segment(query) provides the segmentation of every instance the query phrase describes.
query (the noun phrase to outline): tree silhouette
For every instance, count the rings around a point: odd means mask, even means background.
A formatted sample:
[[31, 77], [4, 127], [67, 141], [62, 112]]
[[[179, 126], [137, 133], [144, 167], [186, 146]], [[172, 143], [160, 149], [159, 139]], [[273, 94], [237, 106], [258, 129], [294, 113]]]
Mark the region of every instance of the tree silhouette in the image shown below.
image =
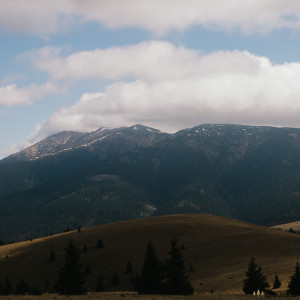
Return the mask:
[[281, 285], [281, 283], [276, 273], [274, 280], [273, 287], [273, 289], [276, 289], [280, 287]]
[[98, 239], [97, 244], [97, 248], [99, 249], [104, 247], [104, 245], [101, 239]]
[[169, 294], [174, 294], [191, 295], [194, 291], [188, 279], [188, 276], [185, 269], [185, 265], [182, 253], [181, 252], [178, 247], [178, 242], [176, 238], [172, 238], [170, 242], [171, 242], [171, 248], [169, 253], [170, 257], [166, 262], [166, 275], [167, 279], [166, 284], [166, 292]]
[[53, 250], [51, 250], [49, 257], [48, 262], [51, 263], [55, 260], [55, 255]]
[[147, 246], [144, 260], [144, 264], [140, 275], [136, 279], [135, 289], [138, 293], [143, 294], [157, 294], [161, 293], [163, 289], [162, 264], [158, 259], [156, 253], [153, 243], [149, 241]]
[[120, 279], [117, 272], [114, 272], [111, 283], [112, 283], [113, 286], [116, 286], [120, 284]]
[[132, 266], [131, 261], [128, 261], [126, 267], [126, 274], [128, 274], [132, 272], [133, 270]]
[[97, 279], [96, 292], [101, 292], [105, 290], [104, 285], [103, 277], [99, 275]]
[[258, 266], [255, 262], [253, 257], [251, 257], [251, 258], [248, 265], [248, 269], [246, 273], [246, 279], [244, 279], [244, 284], [243, 291], [247, 294], [253, 294], [254, 290], [255, 292], [259, 290], [261, 291], [265, 291], [267, 287], [269, 289], [269, 285], [263, 273], [262, 272], [261, 266]]
[[56, 286], [56, 290], [61, 294], [71, 295], [80, 294], [85, 294], [86, 290], [83, 285], [85, 282], [85, 275], [82, 270], [83, 264], [80, 263], [80, 252], [78, 248], [74, 245], [72, 241], [70, 241], [65, 249], [65, 262], [58, 272], [59, 277]]
[[6, 277], [5, 283], [4, 286], [4, 295], [8, 295], [13, 293], [13, 287], [9, 278]]
[[84, 269], [84, 274], [87, 275], [91, 274], [91, 269], [89, 263], [86, 263], [85, 270]]
[[28, 285], [25, 281], [25, 279], [24, 281], [23, 279], [19, 281], [16, 286], [15, 294], [20, 295], [25, 295], [25, 294], [30, 292], [29, 286]]
[[288, 291], [291, 295], [300, 295], [300, 271], [298, 261], [297, 261], [294, 274], [290, 277], [290, 281], [288, 287], [289, 288]]

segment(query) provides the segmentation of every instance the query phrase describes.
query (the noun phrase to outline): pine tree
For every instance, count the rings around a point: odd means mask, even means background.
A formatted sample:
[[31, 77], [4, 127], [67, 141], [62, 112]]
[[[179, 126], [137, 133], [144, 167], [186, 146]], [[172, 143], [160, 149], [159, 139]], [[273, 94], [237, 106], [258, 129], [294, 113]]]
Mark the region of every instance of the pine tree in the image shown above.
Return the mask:
[[128, 274], [132, 272], [133, 270], [132, 266], [131, 261], [128, 261], [126, 267], [126, 274]]
[[51, 250], [49, 257], [48, 262], [51, 263], [55, 260], [55, 255], [53, 250]]
[[4, 286], [4, 295], [8, 295], [13, 293], [13, 287], [9, 278], [6, 278]]
[[117, 272], [114, 272], [111, 283], [113, 286], [116, 286], [120, 284], [120, 279]]
[[2, 283], [0, 280], [0, 295], [3, 295], [4, 292]]
[[91, 274], [91, 269], [89, 263], [86, 263], [86, 268], [85, 266], [84, 274], [87, 275]]
[[288, 287], [289, 288], [288, 290], [291, 295], [300, 295], [300, 271], [298, 261], [297, 261], [294, 274], [290, 277], [290, 281]]
[[192, 264], [190, 264], [189, 272], [194, 272], [194, 269]]
[[166, 286], [166, 293], [171, 294], [192, 295], [194, 291], [188, 279], [188, 276], [185, 269], [185, 265], [182, 253], [181, 252], [178, 247], [178, 242], [176, 238], [172, 238], [170, 242], [171, 242], [171, 249], [169, 253], [170, 257], [166, 262], [166, 275], [167, 279]]
[[104, 285], [103, 277], [102, 276], [98, 276], [97, 280], [96, 291], [97, 292], [103, 292], [105, 290]]
[[136, 277], [135, 289], [138, 293], [143, 294], [157, 294], [161, 293], [163, 288], [162, 265], [158, 259], [156, 253], [153, 243], [149, 241], [147, 246], [144, 260], [144, 264], [140, 275]]
[[30, 292], [28, 291], [30, 290], [28, 285], [25, 281], [25, 279], [24, 281], [23, 279], [19, 281], [16, 286], [15, 294], [20, 295], [24, 295]]
[[97, 244], [97, 248], [99, 249], [104, 247], [104, 245], [101, 239], [98, 239]]
[[246, 279], [244, 279], [244, 284], [243, 291], [247, 294], [253, 294], [254, 290], [255, 292], [259, 290], [261, 291], [261, 292], [266, 290], [266, 288], [269, 288], [269, 284], [268, 284], [264, 275], [262, 272], [261, 266], [258, 266], [255, 262], [253, 257], [251, 257], [251, 258], [248, 265], [248, 269], [246, 273]]
[[273, 287], [273, 289], [276, 289], [280, 287], [281, 285], [281, 283], [276, 273], [274, 280]]
[[56, 288], [59, 293], [68, 295], [83, 294], [87, 291], [86, 290], [83, 285], [85, 282], [85, 275], [82, 271], [83, 264], [80, 263], [80, 252], [78, 248], [74, 245], [71, 240], [68, 245], [65, 249], [65, 262], [58, 272], [59, 278], [56, 284]]

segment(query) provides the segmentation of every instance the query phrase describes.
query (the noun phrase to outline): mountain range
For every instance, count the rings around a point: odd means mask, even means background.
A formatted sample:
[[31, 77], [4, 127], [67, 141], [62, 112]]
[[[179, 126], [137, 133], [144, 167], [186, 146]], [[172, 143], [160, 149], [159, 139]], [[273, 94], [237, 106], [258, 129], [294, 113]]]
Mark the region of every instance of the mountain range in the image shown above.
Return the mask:
[[205, 124], [171, 134], [138, 124], [133, 126], [110, 129], [105, 127], [89, 133], [64, 131], [51, 136], [24, 150], [10, 156], [0, 161], [0, 238], [7, 240], [20, 240], [60, 232], [68, 227], [73, 228], [90, 226], [105, 223], [148, 216], [183, 213], [206, 213], [230, 217], [258, 224], [269, 225], [298, 220], [300, 216], [300, 133], [300, 129], [220, 124]]

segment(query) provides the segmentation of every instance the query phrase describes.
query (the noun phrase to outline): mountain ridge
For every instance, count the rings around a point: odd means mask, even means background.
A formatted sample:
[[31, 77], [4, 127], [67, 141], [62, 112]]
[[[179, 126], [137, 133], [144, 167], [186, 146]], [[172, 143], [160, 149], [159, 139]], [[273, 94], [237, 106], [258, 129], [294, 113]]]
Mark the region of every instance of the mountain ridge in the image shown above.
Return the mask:
[[101, 127], [94, 131], [90, 132], [67, 131], [63, 131], [49, 136], [29, 147], [16, 153], [4, 158], [4, 160], [30, 160], [39, 159], [48, 156], [55, 155], [62, 152], [67, 151], [74, 150], [83, 147], [87, 147], [91, 145], [107, 138], [111, 135], [125, 134], [124, 132], [132, 130], [147, 131], [151, 132], [160, 133], [159, 130], [148, 127], [138, 124], [129, 127], [109, 128]]
[[[127, 127], [111, 128], [101, 127], [94, 131], [89, 132], [69, 131], [64, 131], [56, 133], [46, 138], [25, 149], [11, 155], [10, 155], [2, 160], [33, 160], [42, 158], [48, 156], [55, 155], [62, 152], [74, 150], [83, 147], [88, 147], [107, 138], [111, 135], [115, 135], [127, 133], [131, 130], [134, 130], [142, 132], [150, 132], [156, 134], [162, 135], [167, 138], [184, 136], [187, 132], [187, 137], [194, 136], [208, 137], [211, 136], [220, 136], [228, 134], [228, 131], [222, 132], [223, 129], [230, 127], [235, 129], [235, 135], [251, 136], [263, 131], [265, 132], [271, 128], [284, 129], [280, 128], [267, 126], [252, 126], [233, 124], [203, 124], [190, 128], [183, 129], [173, 133], [161, 132], [160, 130], [139, 124], [137, 124]], [[284, 128], [288, 130], [292, 128]]]
[[60, 232], [67, 226], [74, 228], [149, 216], [184, 213], [206, 213], [235, 218], [257, 224], [270, 225], [300, 220], [300, 129], [226, 124], [204, 124], [170, 134], [138, 124], [130, 127], [111, 129], [101, 128], [91, 134], [63, 132], [41, 142], [39, 149], [27, 153], [40, 159], [24, 160], [24, 153], [17, 158], [11, 157], [0, 162], [0, 237], [16, 239]]

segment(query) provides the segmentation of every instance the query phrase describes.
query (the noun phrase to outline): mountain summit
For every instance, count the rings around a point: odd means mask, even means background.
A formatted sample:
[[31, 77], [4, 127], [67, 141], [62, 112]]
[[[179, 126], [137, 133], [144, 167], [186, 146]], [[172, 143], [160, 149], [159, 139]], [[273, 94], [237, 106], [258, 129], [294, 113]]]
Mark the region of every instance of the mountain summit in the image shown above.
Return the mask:
[[112, 129], [102, 128], [90, 133], [70, 132], [62, 132], [49, 137], [34, 145], [1, 161], [0, 162], [0, 236], [23, 238], [27, 236], [37, 236], [52, 232], [60, 232], [66, 226], [75, 228], [147, 216], [184, 213], [206, 213], [235, 218], [254, 223], [268, 225], [300, 220], [300, 212], [300, 130], [292, 128], [280, 128], [256, 126], [205, 124], [171, 134], [137, 124], [133, 126]]
[[85, 147], [91, 151], [95, 150], [100, 145], [105, 147], [108, 143], [122, 142], [126, 140], [127, 144], [126, 150], [131, 150], [137, 147], [147, 146], [158, 140], [160, 132], [159, 130], [148, 127], [138, 124], [130, 127], [124, 127], [111, 129], [107, 128], [100, 128], [95, 131], [86, 133], [82, 132], [68, 131], [64, 131], [50, 136], [24, 150], [21, 151], [6, 158], [6, 159], [19, 160], [33, 160], [58, 154], [67, 151], [69, 151]]

